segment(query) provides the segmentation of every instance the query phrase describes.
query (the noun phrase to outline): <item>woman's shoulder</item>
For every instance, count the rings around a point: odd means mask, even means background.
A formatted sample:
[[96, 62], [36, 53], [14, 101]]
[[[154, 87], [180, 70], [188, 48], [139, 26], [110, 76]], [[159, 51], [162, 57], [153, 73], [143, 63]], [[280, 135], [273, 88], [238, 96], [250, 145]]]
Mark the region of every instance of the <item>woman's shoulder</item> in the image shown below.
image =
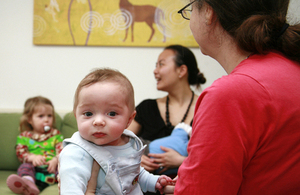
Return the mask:
[[153, 121], [163, 121], [161, 117], [160, 112], [158, 106], [157, 99], [145, 99], [147, 100], [143, 100], [136, 108], [136, 112], [135, 120], [140, 124], [144, 124], [145, 121], [147, 121], [147, 123], [153, 123]]
[[220, 78], [214, 81], [212, 85], [204, 90], [200, 96], [208, 92], [211, 93], [215, 93], [220, 95], [224, 95], [228, 94], [230, 96], [232, 93], [244, 91], [242, 92], [249, 92], [246, 90], [254, 86], [253, 85], [253, 84], [257, 84], [258, 85], [256, 81], [252, 78], [245, 74], [237, 74], [233, 75], [234, 74], [230, 75], [223, 76]]
[[224, 76], [214, 81], [212, 85], [204, 90], [200, 95], [199, 99], [204, 99], [208, 100], [212, 102], [217, 102], [220, 106], [222, 101], [224, 104], [229, 105], [232, 101], [234, 104], [240, 101], [243, 102], [252, 98], [254, 99], [258, 97], [263, 98], [269, 98], [269, 93], [264, 84], [257, 79], [247, 74], [243, 74], [239, 73], [240, 74], [232, 74]]
[[152, 110], [159, 111], [161, 107], [165, 107], [166, 99], [166, 97], [161, 97], [163, 98], [151, 99], [146, 99], [141, 102], [136, 108], [136, 109], [140, 111], [141, 110]]
[[138, 104], [137, 108], [140, 107], [151, 107], [157, 105], [157, 99], [146, 99], [144, 100]]

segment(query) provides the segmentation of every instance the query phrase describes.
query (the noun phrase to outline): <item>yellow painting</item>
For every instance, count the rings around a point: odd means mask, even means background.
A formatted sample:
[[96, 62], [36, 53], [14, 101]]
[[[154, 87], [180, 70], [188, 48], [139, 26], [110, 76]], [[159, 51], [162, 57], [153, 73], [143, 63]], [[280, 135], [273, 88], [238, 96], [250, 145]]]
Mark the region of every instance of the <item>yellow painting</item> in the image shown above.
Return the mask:
[[189, 21], [184, 19], [177, 12], [189, 1], [185, 0], [34, 0], [34, 18], [33, 41], [34, 45], [63, 45], [86, 46], [125, 46], [148, 47], [162, 47], [172, 44], [181, 44], [188, 47], [198, 47], [189, 28]]

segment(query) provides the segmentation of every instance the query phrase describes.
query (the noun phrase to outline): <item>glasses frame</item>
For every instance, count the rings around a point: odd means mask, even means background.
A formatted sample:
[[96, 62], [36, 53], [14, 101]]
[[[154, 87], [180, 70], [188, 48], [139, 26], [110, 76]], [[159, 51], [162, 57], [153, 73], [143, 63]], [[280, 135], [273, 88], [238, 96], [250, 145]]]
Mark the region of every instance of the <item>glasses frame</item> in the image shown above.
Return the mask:
[[[179, 15], [180, 13], [182, 17], [187, 20], [190, 20], [190, 18], [185, 17], [183, 13], [183, 12], [187, 7], [191, 5], [195, 2], [197, 1], [195, 0], [191, 2], [178, 11]], [[189, 11], [193, 11], [191, 10], [186, 10]]]

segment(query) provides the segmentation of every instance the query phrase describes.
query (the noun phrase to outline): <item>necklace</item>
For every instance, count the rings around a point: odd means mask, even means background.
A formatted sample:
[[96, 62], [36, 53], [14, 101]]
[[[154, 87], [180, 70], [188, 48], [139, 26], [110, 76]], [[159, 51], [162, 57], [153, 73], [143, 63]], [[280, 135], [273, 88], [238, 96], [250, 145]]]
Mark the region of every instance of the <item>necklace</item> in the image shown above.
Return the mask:
[[[172, 125], [169, 120], [169, 96], [167, 96], [166, 103], [166, 125], [168, 128], [172, 128]], [[194, 98], [194, 93], [192, 90], [192, 97], [187, 109], [186, 112], [183, 117], [181, 121], [182, 122], [184, 122], [186, 118], [192, 103]]]

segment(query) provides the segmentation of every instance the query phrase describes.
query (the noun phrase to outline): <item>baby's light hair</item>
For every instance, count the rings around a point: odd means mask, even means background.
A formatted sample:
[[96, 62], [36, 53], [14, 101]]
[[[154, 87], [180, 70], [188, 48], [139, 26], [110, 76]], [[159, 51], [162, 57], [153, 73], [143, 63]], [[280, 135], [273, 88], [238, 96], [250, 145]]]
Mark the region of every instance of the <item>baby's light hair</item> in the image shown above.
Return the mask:
[[74, 98], [73, 112], [76, 113], [76, 108], [78, 104], [78, 98], [79, 94], [83, 87], [85, 87], [89, 86], [98, 82], [113, 82], [121, 86], [121, 88], [126, 96], [126, 101], [127, 99], [129, 110], [130, 108], [133, 112], [135, 108], [134, 95], [134, 90], [132, 85], [128, 78], [117, 70], [112, 69], [108, 68], [99, 68], [101, 69], [96, 69], [91, 72], [87, 75], [84, 78], [79, 84], [76, 90]]
[[53, 116], [53, 122], [52, 126], [55, 127], [55, 114], [54, 107], [51, 101], [48, 99], [44, 97], [40, 96], [35, 96], [37, 97], [32, 97], [27, 99], [24, 105], [24, 108], [22, 116], [20, 122], [19, 129], [21, 132], [28, 131], [33, 131], [33, 129], [32, 125], [27, 121], [31, 118], [35, 111], [37, 106], [44, 105], [50, 105], [53, 109], [52, 108], [53, 112], [52, 114]]

